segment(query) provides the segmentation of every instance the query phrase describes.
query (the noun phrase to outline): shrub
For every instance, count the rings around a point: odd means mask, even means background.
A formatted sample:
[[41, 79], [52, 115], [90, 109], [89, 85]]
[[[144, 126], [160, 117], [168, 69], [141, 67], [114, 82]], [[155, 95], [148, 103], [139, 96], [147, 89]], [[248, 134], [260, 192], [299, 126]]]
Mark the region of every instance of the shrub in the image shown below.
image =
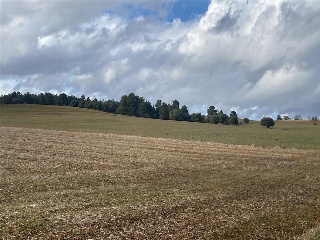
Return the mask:
[[268, 128], [272, 126], [274, 126], [274, 124], [275, 124], [273, 119], [269, 117], [265, 117], [261, 119], [260, 124], [262, 126], [266, 126]]

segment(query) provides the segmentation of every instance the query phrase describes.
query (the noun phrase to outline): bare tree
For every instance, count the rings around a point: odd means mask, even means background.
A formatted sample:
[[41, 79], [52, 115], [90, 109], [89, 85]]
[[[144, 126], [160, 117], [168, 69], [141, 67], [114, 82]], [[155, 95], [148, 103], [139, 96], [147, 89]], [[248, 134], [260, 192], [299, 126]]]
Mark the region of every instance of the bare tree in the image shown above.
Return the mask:
[[294, 120], [302, 120], [302, 115], [298, 114], [294, 116]]

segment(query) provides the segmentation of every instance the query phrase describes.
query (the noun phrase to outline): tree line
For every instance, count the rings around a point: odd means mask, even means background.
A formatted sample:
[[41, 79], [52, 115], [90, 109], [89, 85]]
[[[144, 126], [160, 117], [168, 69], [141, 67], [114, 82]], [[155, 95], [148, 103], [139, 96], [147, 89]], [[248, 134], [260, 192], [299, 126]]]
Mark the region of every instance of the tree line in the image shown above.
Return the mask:
[[[235, 111], [231, 111], [229, 115], [225, 114], [221, 109], [220, 111], [213, 106], [210, 106], [207, 110], [207, 115], [203, 115], [200, 113], [192, 113], [190, 114], [186, 105], [180, 106], [179, 100], [173, 100], [172, 103], [166, 103], [161, 100], [157, 100], [155, 105], [153, 105], [148, 101], [141, 97], [132, 93], [121, 97], [120, 101], [113, 100], [99, 100], [95, 98], [93, 99], [87, 98], [83, 95], [79, 98], [75, 96], [63, 93], [59, 94], [53, 94], [48, 92], [37, 94], [32, 94], [28, 92], [23, 94], [15, 91], [9, 94], [0, 96], [0, 104], [29, 104], [52, 105], [77, 107], [97, 110], [105, 112], [140, 117], [167, 120], [186, 121], [204, 123], [234, 125], [238, 125], [239, 122], [237, 113]], [[248, 123], [249, 119], [245, 117], [244, 122]]]

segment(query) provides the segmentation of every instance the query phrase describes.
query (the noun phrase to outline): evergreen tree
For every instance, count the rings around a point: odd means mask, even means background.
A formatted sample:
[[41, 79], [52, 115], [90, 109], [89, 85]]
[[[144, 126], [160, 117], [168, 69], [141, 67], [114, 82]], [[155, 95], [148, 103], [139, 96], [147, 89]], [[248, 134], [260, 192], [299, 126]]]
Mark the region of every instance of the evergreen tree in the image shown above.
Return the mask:
[[85, 106], [85, 97], [83, 94], [79, 100], [78, 108], [79, 107], [80, 108], [84, 108]]
[[173, 100], [172, 105], [172, 109], [180, 110], [178, 109], [180, 109], [179, 106], [179, 101], [177, 100]]
[[181, 110], [176, 109], [172, 109], [169, 113], [169, 119], [172, 120], [180, 121], [181, 120], [180, 111]]
[[202, 113], [192, 113], [190, 116], [190, 121], [193, 122], [197, 122], [201, 123], [203, 122], [203, 118], [201, 114]]
[[228, 122], [228, 116], [225, 114], [224, 114], [222, 110], [220, 110], [219, 115], [219, 123], [223, 124], [227, 124]]
[[180, 110], [180, 119], [183, 121], [190, 121], [190, 115], [188, 110], [186, 106], [184, 105], [183, 105]]
[[168, 104], [167, 104], [164, 102], [163, 101], [160, 107], [160, 119], [164, 120], [168, 120], [169, 118], [169, 108]]
[[162, 101], [161, 100], [157, 100], [155, 106], [154, 105], [155, 111], [155, 115], [153, 116], [157, 119], [161, 118], [160, 117], [160, 107], [161, 109]]
[[54, 103], [54, 95], [52, 93], [48, 92], [47, 91], [44, 95], [44, 104], [47, 105], [53, 105]]
[[138, 110], [140, 103], [141, 99], [133, 93], [130, 93], [127, 97], [126, 102], [127, 100], [127, 114], [125, 115], [134, 116], [138, 116]]
[[230, 113], [229, 124], [234, 125], [238, 125], [238, 117], [236, 112], [235, 111], [231, 111]]
[[218, 114], [214, 114], [214, 115], [209, 116], [210, 123], [214, 124], [218, 124], [219, 122], [220, 117], [219, 116]]
[[45, 103], [45, 97], [43, 93], [40, 93], [38, 96], [38, 102], [40, 105], [44, 105]]
[[87, 98], [85, 101], [84, 107], [90, 109], [94, 108], [93, 107], [91, 99], [88, 97]]
[[119, 105], [116, 111], [116, 113], [124, 115], [128, 115], [128, 110], [127, 97], [128, 99], [127, 95], [123, 95], [121, 98]]
[[139, 108], [138, 109], [138, 113], [140, 117], [151, 118], [155, 117], [154, 116], [154, 113], [155, 111], [153, 107], [149, 101], [145, 101], [143, 98], [140, 102]]
[[34, 101], [34, 97], [28, 92], [24, 94], [23, 97], [23, 102], [25, 103], [32, 104], [36, 103]]
[[216, 114], [217, 114], [218, 110], [213, 106], [210, 106], [207, 110], [207, 112], [208, 116], [212, 116]]

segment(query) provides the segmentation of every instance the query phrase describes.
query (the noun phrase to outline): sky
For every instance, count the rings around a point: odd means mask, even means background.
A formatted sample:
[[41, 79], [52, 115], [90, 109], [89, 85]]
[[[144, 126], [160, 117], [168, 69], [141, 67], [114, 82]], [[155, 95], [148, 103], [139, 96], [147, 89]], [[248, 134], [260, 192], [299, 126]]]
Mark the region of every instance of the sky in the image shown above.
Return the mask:
[[208, 106], [213, 105], [226, 113], [235, 110], [241, 118], [259, 119], [265, 116], [275, 117], [279, 114], [292, 117], [298, 114], [306, 118], [314, 116], [320, 117], [320, 1], [314, 0], [154, 0], [0, 0], [0, 32], [1, 36], [0, 67], [0, 94], [5, 94], [15, 91], [35, 93], [45, 92], [60, 93], [64, 92], [70, 95], [120, 100], [121, 96], [132, 92], [155, 104], [158, 98], [170, 104], [175, 98], [190, 111], [205, 113]]

